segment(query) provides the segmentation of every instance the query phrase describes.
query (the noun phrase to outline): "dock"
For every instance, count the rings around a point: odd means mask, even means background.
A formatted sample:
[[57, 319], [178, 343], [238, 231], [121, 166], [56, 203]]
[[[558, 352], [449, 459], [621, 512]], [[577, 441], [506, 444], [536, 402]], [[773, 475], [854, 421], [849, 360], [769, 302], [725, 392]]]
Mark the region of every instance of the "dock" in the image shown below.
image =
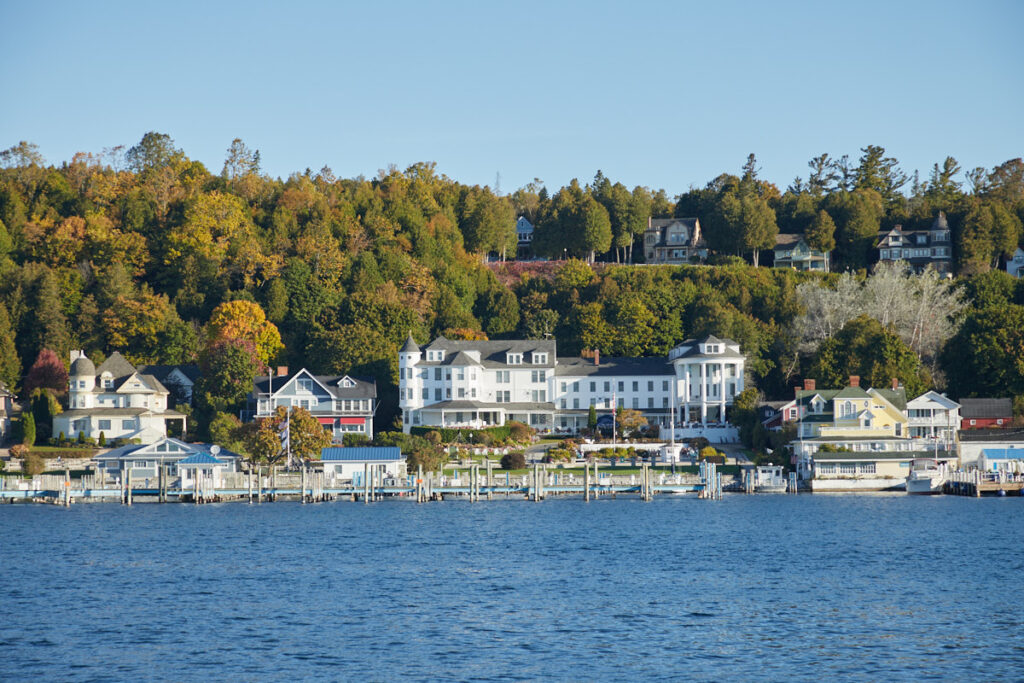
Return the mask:
[[339, 500], [368, 503], [385, 499], [405, 499], [420, 502], [466, 499], [473, 502], [498, 498], [513, 498], [536, 502], [551, 497], [580, 496], [586, 501], [604, 496], [635, 496], [648, 502], [656, 495], [695, 494], [698, 499], [722, 500], [722, 475], [712, 463], [701, 467], [699, 482], [655, 483], [654, 471], [646, 464], [642, 467], [638, 483], [615, 483], [606, 475], [602, 480], [597, 463], [587, 463], [582, 482], [560, 480], [543, 465], [534, 464], [521, 484], [512, 482], [510, 477], [495, 477], [492, 470], [483, 473], [481, 464], [467, 468], [468, 482], [449, 483], [437, 473], [418, 472], [403, 479], [388, 480], [368, 468], [361, 480], [338, 482], [327, 479], [323, 473], [306, 468], [279, 477], [287, 481], [278, 486], [278, 472], [251, 471], [243, 474], [245, 485], [214, 486], [212, 481], [196, 481], [192, 487], [183, 487], [163, 470], [154, 485], [133, 482], [130, 477], [112, 482], [89, 475], [73, 481], [68, 471], [63, 475], [42, 475], [16, 488], [9, 487], [4, 479], [0, 492], [0, 502], [39, 502], [67, 506], [79, 502], [114, 502], [129, 505], [139, 502], [185, 502], [198, 504], [229, 501], [256, 503], [290, 500], [312, 503]]
[[985, 473], [976, 470], [967, 472], [956, 471], [951, 473], [943, 487], [943, 493], [950, 495], [968, 496], [973, 497], [989, 496], [1024, 495], [1024, 481], [1008, 477], [1003, 473]]

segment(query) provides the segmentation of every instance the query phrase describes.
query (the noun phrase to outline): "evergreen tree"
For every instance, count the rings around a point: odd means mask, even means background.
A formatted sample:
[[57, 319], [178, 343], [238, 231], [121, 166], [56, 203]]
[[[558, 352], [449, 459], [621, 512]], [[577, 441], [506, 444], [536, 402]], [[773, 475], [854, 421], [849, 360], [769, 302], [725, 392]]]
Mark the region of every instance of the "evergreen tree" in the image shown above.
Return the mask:
[[4, 383], [9, 391], [14, 391], [21, 376], [21, 364], [14, 341], [14, 332], [12, 328], [10, 318], [6, 307], [0, 302], [0, 382]]
[[36, 444], [36, 427], [34, 415], [31, 411], [27, 411], [22, 414], [21, 421], [22, 425], [21, 429], [22, 441], [23, 444], [30, 447]]

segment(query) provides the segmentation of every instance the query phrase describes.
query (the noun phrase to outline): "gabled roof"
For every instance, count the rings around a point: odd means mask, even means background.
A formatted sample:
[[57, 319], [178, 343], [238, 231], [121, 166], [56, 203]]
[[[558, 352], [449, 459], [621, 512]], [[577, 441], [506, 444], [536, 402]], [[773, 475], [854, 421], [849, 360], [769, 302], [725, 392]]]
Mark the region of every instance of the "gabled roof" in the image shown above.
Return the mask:
[[476, 360], [464, 351], [458, 351], [455, 355], [445, 361], [447, 365], [460, 366], [479, 366], [482, 364]]
[[200, 370], [197, 364], [182, 364], [180, 365], [140, 365], [136, 368], [140, 374], [147, 374], [153, 376], [162, 383], [166, 382], [168, 377], [176, 370], [177, 370], [190, 381], [194, 383], [200, 378]]
[[803, 234], [792, 234], [780, 233], [776, 235], [775, 245], [775, 249], [791, 249], [805, 239]]
[[[278, 377], [259, 376], [254, 379], [254, 392], [260, 394], [266, 394], [272, 385], [274, 395], [278, 394], [291, 381], [301, 375], [310, 377], [331, 396], [344, 399], [363, 398], [377, 398], [375, 381], [348, 375], [314, 375], [304, 368], [286, 376]], [[337, 382], [347, 376], [355, 382], [355, 387], [347, 387], [339, 386]]]
[[110, 373], [112, 377], [116, 379], [126, 377], [136, 372], [136, 368], [130, 363], [124, 357], [119, 351], [114, 351], [99, 367], [96, 372], [97, 376], [101, 375], [105, 373]]
[[969, 419], [986, 418], [1012, 418], [1012, 400], [1008, 398], [965, 398], [960, 400], [961, 406], [961, 417]]
[[[522, 368], [539, 367], [552, 368], [555, 363], [556, 343], [552, 340], [449, 340], [442, 336], [429, 343], [425, 348], [432, 351], [441, 350], [445, 351], [445, 361], [425, 360], [418, 363], [420, 367], [452, 364], [450, 360], [462, 351], [476, 351], [480, 356], [479, 364], [486, 368]], [[538, 364], [526, 363], [519, 365], [509, 365], [506, 358], [509, 353], [526, 355], [536, 351], [548, 354], [547, 362]]]
[[913, 404], [925, 404], [931, 402], [938, 403], [948, 410], [959, 408], [960, 404], [937, 392], [930, 390], [922, 394], [907, 402], [908, 407], [918, 407]]
[[404, 459], [399, 447], [326, 447], [321, 452], [321, 461], [328, 462], [388, 461], [399, 461]]
[[224, 464], [221, 460], [207, 452], [198, 452], [177, 462], [178, 466], [187, 465], [203, 465], [208, 464], [217, 465]]

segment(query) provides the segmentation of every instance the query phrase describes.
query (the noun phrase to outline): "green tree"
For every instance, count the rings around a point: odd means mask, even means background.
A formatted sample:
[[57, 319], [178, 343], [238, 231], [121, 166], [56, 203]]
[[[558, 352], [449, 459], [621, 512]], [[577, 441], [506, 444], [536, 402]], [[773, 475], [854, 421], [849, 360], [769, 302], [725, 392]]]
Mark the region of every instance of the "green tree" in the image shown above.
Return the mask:
[[33, 413], [27, 411], [22, 415], [21, 422], [21, 442], [25, 445], [31, 447], [36, 443], [36, 428], [35, 419]]
[[585, 202], [582, 229], [582, 243], [585, 250], [589, 252], [589, 261], [593, 263], [596, 253], [604, 253], [611, 247], [612, 235], [610, 218], [606, 209], [592, 198], [588, 197]]
[[194, 388], [194, 395], [196, 402], [197, 416], [202, 424], [207, 427], [217, 412], [228, 412], [241, 408], [248, 393], [252, 390], [254, 378], [260, 373], [260, 363], [253, 344], [247, 341], [221, 341], [208, 348], [200, 357], [201, 375]]
[[1024, 395], [1024, 307], [1016, 304], [994, 302], [968, 314], [961, 328], [949, 342], [943, 353], [943, 364], [951, 388], [958, 397]]
[[589, 408], [588, 414], [587, 425], [588, 430], [592, 432], [597, 429], [598, 418], [595, 405], [592, 403]]
[[820, 210], [816, 215], [807, 229], [805, 236], [810, 247], [827, 253], [834, 249], [836, 245], [835, 234], [836, 226], [830, 215], [825, 210]]
[[14, 391], [21, 376], [21, 364], [15, 344], [14, 333], [6, 306], [0, 303], [0, 380], [10, 391]]
[[146, 133], [138, 144], [129, 149], [125, 156], [129, 168], [136, 173], [143, 173], [168, 166], [185, 158], [182, 150], [175, 148], [173, 139], [168, 135], [151, 131]]

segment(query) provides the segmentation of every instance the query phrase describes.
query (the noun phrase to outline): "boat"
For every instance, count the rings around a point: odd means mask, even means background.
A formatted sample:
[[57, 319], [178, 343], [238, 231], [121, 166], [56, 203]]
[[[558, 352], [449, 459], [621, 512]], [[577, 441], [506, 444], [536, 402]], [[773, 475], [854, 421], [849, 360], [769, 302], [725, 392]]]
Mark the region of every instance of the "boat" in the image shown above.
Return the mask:
[[948, 477], [948, 471], [946, 466], [935, 459], [927, 458], [921, 458], [910, 461], [910, 471], [906, 479], [906, 490], [908, 494], [921, 495], [928, 495], [941, 493]]
[[768, 465], [762, 466], [756, 467], [754, 486], [755, 493], [785, 493], [787, 490], [787, 482], [784, 472], [783, 466]]

